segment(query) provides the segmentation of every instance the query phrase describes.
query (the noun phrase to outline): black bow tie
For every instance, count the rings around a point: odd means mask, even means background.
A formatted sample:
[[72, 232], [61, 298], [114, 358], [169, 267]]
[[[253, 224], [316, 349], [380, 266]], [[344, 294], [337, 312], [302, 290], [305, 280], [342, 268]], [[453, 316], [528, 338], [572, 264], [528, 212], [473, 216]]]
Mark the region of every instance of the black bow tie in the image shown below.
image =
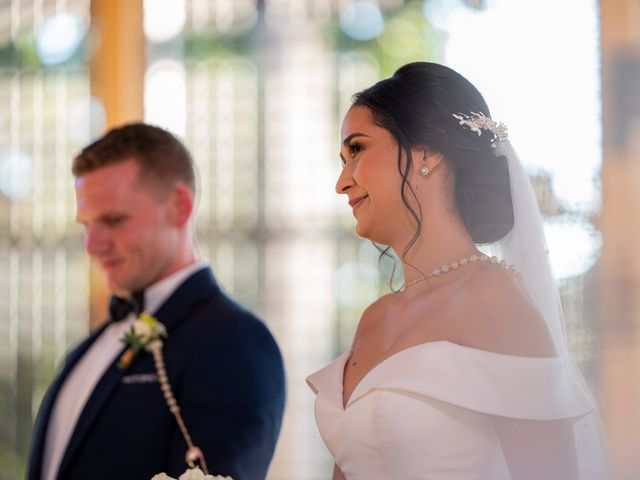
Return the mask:
[[127, 299], [113, 295], [111, 297], [109, 303], [109, 315], [111, 320], [116, 322], [124, 319], [132, 312], [138, 317], [144, 309], [144, 291], [135, 291], [131, 297]]

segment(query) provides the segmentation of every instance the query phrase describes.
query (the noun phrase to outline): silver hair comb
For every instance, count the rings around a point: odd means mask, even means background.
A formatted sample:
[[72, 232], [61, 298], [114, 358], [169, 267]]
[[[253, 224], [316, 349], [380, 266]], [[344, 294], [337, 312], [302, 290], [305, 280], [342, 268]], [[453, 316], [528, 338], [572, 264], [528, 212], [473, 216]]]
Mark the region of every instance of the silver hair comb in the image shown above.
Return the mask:
[[452, 114], [452, 116], [458, 120], [460, 125], [468, 126], [472, 131], [476, 132], [480, 136], [483, 130], [490, 131], [493, 135], [492, 144], [505, 142], [508, 141], [508, 134], [506, 125], [501, 122], [497, 122], [481, 113], [470, 112], [470, 116], [462, 113], [458, 114]]

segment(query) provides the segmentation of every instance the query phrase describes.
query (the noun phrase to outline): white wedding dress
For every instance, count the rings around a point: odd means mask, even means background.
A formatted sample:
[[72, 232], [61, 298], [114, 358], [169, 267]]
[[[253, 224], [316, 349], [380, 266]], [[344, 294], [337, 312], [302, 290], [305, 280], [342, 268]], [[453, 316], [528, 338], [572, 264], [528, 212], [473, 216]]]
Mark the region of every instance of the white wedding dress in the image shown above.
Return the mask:
[[[347, 351], [324, 368], [307, 378], [307, 382], [317, 396], [315, 406], [316, 421], [323, 440], [347, 479], [507, 480], [511, 478], [493, 424], [493, 416], [533, 420], [575, 419], [577, 429], [581, 419], [594, 409], [590, 395], [572, 373], [570, 365], [561, 357], [532, 358], [499, 354], [467, 347], [446, 341], [437, 341], [418, 345], [396, 353], [373, 368], [360, 382], [343, 409], [343, 371], [351, 352]], [[580, 459], [581, 478], [601, 478], [589, 474], [589, 459]]]

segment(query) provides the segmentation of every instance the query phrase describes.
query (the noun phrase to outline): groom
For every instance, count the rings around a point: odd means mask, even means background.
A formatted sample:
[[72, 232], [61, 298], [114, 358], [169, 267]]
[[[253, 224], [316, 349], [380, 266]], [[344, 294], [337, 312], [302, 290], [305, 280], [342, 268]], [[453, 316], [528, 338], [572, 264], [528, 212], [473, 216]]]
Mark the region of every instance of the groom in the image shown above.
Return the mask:
[[168, 377], [186, 427], [195, 445], [202, 451], [211, 474], [230, 475], [236, 480], [265, 478], [280, 429], [285, 399], [285, 381], [281, 355], [266, 325], [225, 295], [216, 283], [209, 267], [197, 258], [192, 229], [195, 191], [195, 177], [191, 156], [177, 139], [162, 129], [143, 124], [132, 124], [113, 130], [83, 150], [73, 161], [77, 207], [77, 221], [84, 227], [86, 251], [106, 274], [109, 284], [125, 298], [111, 297], [109, 322], [86, 339], [67, 356], [58, 375], [43, 400], [34, 429], [27, 480], [123, 479], [146, 480], [163, 471], [175, 478], [185, 470], [186, 442], [161, 390], [151, 354], [143, 350], [132, 358], [124, 357], [125, 347], [121, 340], [142, 309], [155, 316], [167, 329], [163, 352]]

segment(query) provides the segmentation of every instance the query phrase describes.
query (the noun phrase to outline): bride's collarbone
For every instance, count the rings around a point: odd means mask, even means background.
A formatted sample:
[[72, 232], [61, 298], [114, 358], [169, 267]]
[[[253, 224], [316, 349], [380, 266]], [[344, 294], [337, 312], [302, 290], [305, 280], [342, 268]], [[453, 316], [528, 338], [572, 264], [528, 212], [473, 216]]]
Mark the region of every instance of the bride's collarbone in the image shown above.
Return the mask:
[[474, 323], [484, 324], [484, 317], [491, 314], [495, 307], [489, 308], [484, 300], [485, 296], [478, 294], [476, 284], [485, 285], [486, 283], [499, 285], [504, 284], [505, 277], [508, 281], [513, 276], [508, 272], [497, 272], [502, 282], [496, 282], [496, 266], [490, 265], [485, 267], [473, 269], [445, 284], [432, 289], [419, 288], [408, 295], [393, 293], [381, 297], [370, 305], [363, 313], [359, 322], [353, 343], [353, 350], [376, 351], [379, 356], [391, 355], [396, 351], [419, 344], [434, 341], [449, 341], [462, 344], [473, 340], [475, 329], [469, 323], [469, 318], [474, 318]]
[[352, 367], [359, 366], [358, 370], [371, 368], [388, 357], [400, 351], [423, 343], [441, 341], [451, 341], [455, 342], [457, 338], [455, 325], [457, 320], [450, 318], [448, 312], [439, 305], [419, 305], [409, 306], [405, 305], [401, 308], [389, 306], [385, 309], [367, 309], [363, 315], [354, 338], [350, 363]]
[[400, 294], [389, 294], [380, 298], [373, 303], [363, 312], [358, 325], [356, 336], [360, 333], [367, 333], [378, 330], [388, 337], [393, 337], [393, 332], [415, 329], [419, 331], [449, 324], [458, 316], [456, 305], [456, 290], [448, 286], [434, 291], [422, 292], [418, 295], [407, 297]]

